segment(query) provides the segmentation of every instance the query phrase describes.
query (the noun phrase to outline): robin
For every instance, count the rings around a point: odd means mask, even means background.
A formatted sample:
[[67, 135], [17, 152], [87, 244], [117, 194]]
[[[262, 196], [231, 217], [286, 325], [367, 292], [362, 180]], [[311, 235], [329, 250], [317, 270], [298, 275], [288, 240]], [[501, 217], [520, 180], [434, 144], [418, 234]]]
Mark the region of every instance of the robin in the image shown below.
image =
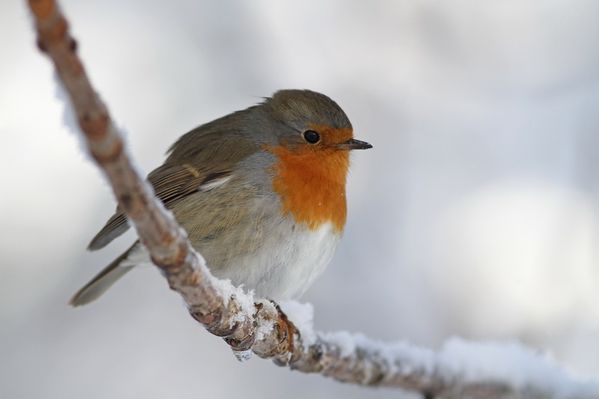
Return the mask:
[[[353, 138], [352, 125], [343, 110], [327, 96], [310, 90], [281, 90], [261, 103], [225, 116], [196, 128], [179, 138], [169, 150], [165, 162], [147, 176], [157, 196], [174, 215], [179, 224], [186, 230], [191, 244], [203, 255], [213, 275], [254, 291], [257, 296], [277, 300], [298, 298], [329, 263], [342, 234], [346, 220], [346, 201], [345, 190], [350, 150], [372, 148], [370, 144]], [[141, 242], [137, 241], [75, 294], [71, 301], [72, 306], [84, 305], [94, 300], [136, 265], [151, 262]], [[125, 215], [119, 208], [89, 244], [88, 250], [99, 250], [130, 228]]]

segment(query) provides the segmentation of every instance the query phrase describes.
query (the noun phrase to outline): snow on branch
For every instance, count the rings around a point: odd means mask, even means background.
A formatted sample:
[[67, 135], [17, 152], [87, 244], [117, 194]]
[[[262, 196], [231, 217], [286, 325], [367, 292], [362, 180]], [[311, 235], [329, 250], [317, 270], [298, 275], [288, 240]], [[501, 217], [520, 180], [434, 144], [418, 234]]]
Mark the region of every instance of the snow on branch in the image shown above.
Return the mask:
[[344, 332], [323, 334], [314, 332], [311, 323], [311, 308], [297, 312], [298, 305], [291, 306], [292, 323], [276, 304], [263, 300], [255, 303], [253, 298], [225, 281], [218, 280], [211, 275], [202, 257], [193, 249], [182, 230], [171, 215], [154, 196], [152, 190], [132, 165], [122, 138], [109, 115], [107, 108], [93, 88], [77, 53], [77, 43], [70, 35], [67, 22], [55, 0], [28, 0], [38, 35], [38, 48], [49, 56], [70, 101], [67, 107], [73, 107], [88, 150], [109, 181], [120, 206], [124, 210], [150, 254], [155, 265], [159, 267], [172, 289], [182, 296], [192, 316], [213, 334], [222, 337], [241, 359], [253, 352], [263, 358], [273, 359], [275, 364], [308, 373], [319, 373], [339, 381], [369, 386], [401, 388], [422, 393], [425, 398], [557, 398], [588, 399], [599, 398], [599, 382], [576, 379], [550, 360], [516, 344], [469, 343], [457, 340], [450, 341], [438, 352], [404, 343], [387, 344]]

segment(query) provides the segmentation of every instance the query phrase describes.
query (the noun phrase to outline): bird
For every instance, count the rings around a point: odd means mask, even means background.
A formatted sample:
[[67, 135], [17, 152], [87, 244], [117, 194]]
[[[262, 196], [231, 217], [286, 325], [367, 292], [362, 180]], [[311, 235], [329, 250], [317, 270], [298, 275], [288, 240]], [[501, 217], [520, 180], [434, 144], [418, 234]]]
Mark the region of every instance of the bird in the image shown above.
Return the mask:
[[[290, 300], [299, 298], [329, 264], [342, 235], [347, 218], [346, 187], [350, 151], [373, 148], [371, 144], [353, 138], [353, 126], [342, 108], [326, 95], [310, 90], [287, 89], [278, 91], [257, 104], [206, 123], [181, 136], [169, 149], [164, 163], [148, 174], [147, 179], [157, 196], [185, 230], [192, 245], [205, 259], [212, 275], [254, 292], [255, 296], [276, 300]], [[71, 298], [70, 305], [79, 306], [92, 302], [137, 265], [150, 262], [148, 252], [138, 240], [94, 277]], [[88, 250], [94, 251], [103, 248], [129, 229], [129, 221], [119, 207], [89, 244]]]

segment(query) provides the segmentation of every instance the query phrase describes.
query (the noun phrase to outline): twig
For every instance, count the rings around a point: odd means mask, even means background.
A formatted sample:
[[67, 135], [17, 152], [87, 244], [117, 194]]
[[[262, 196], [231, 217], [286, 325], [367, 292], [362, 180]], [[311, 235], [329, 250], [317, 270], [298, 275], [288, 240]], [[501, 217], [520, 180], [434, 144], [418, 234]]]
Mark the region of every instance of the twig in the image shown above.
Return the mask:
[[[250, 296], [211, 275], [202, 257], [193, 249], [182, 230], [172, 216], [154, 196], [150, 187], [134, 169], [127, 155], [122, 138], [109, 115], [108, 110], [91, 85], [77, 52], [77, 44], [70, 35], [67, 21], [54, 0], [28, 0], [37, 31], [39, 48], [50, 57], [75, 111], [89, 151], [108, 179], [120, 206], [126, 213], [155, 264], [161, 269], [171, 288], [183, 297], [191, 315], [212, 333], [223, 338], [237, 352], [251, 351], [263, 358], [273, 359], [275, 363], [308, 373], [319, 373], [337, 380], [362, 385], [395, 387], [421, 392], [425, 397], [466, 398], [551, 398], [558, 394], [536, 383], [516, 385], [500, 378], [486, 377], [479, 379], [465, 376], [466, 371], [443, 363], [440, 354], [406, 345], [392, 347], [346, 334], [320, 334], [310, 343], [276, 306], [265, 300], [255, 304]], [[577, 399], [599, 397], [597, 385], [579, 383], [564, 377], [575, 388], [576, 396], [563, 396]]]

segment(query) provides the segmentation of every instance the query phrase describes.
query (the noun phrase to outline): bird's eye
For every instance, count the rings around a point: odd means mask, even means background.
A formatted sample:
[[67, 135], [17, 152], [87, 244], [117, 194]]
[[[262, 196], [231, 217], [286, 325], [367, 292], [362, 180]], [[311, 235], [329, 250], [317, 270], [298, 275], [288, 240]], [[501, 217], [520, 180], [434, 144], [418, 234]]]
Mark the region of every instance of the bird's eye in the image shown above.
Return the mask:
[[303, 133], [304, 140], [305, 139], [308, 143], [313, 144], [315, 144], [319, 142], [320, 140], [320, 135], [316, 131], [310, 130], [308, 130]]

